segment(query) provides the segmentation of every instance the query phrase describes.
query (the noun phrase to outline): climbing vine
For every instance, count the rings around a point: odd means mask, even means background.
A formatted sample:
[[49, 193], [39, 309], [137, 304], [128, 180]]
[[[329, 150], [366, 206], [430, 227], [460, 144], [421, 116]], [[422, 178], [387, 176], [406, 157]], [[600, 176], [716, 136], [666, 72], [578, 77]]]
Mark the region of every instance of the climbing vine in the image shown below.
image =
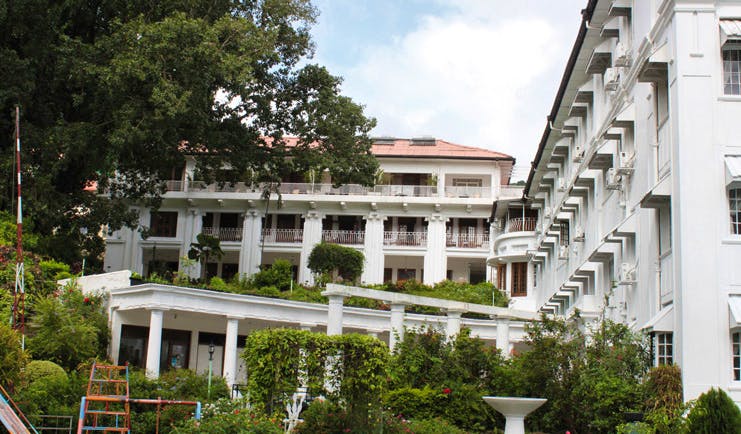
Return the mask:
[[386, 371], [388, 351], [383, 343], [372, 337], [355, 334], [333, 336], [290, 329], [267, 329], [254, 332], [248, 337], [243, 355], [249, 373], [248, 390], [253, 403], [265, 406], [268, 413], [281, 409], [303, 381], [312, 396], [323, 396], [341, 402], [347, 407], [349, 417], [356, 418], [361, 425], [380, 404], [377, 398], [382, 393], [386, 383]]

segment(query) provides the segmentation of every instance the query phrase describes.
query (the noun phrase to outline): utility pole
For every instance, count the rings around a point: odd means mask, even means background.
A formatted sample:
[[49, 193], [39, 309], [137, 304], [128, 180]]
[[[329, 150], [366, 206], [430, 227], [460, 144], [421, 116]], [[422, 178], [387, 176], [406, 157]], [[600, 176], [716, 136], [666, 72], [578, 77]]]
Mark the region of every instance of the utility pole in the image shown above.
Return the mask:
[[21, 157], [19, 120], [20, 114], [19, 106], [16, 106], [15, 121], [16, 149], [16, 165], [17, 205], [17, 228], [16, 261], [14, 296], [11, 321], [12, 328], [19, 331], [21, 335], [21, 348], [25, 350], [25, 293], [24, 270], [23, 252], [22, 243], [22, 208], [21, 185]]

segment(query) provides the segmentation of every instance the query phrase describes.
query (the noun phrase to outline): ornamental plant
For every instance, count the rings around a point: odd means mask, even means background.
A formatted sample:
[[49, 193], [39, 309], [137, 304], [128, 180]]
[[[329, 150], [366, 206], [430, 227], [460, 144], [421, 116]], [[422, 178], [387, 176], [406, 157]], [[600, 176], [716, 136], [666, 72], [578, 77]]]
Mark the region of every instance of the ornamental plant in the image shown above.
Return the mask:
[[360, 277], [362, 273], [364, 264], [364, 258], [363, 253], [353, 248], [325, 242], [321, 242], [314, 247], [308, 258], [308, 268], [316, 275], [321, 277], [319, 280], [325, 283], [329, 280], [329, 276], [336, 273], [345, 280], [351, 282], [356, 282]]
[[736, 434], [741, 433], [741, 412], [737, 406], [723, 390], [712, 388], [709, 391], [701, 395], [695, 402], [691, 410], [687, 416], [687, 424], [688, 432], [695, 434], [712, 434], [723, 433]]

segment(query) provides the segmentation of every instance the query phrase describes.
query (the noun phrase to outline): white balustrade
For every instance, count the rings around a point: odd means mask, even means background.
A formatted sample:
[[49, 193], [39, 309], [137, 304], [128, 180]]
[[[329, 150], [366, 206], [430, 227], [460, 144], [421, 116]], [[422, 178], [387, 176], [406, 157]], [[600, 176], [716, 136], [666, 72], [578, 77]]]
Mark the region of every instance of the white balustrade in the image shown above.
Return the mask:
[[419, 246], [424, 247], [427, 243], [427, 232], [411, 232], [389, 231], [384, 231], [384, 245], [393, 246]]

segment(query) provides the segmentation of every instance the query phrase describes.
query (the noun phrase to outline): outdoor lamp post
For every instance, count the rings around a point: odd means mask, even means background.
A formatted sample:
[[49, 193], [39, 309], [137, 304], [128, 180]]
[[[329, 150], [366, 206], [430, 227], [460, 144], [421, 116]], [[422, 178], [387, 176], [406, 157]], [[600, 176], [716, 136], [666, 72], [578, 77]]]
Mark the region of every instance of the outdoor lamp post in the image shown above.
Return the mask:
[[208, 347], [209, 359], [208, 385], [207, 396], [210, 400], [211, 388], [212, 377], [213, 367], [213, 355], [215, 351], [215, 346], [212, 340]]
[[[84, 277], [85, 269], [86, 255], [87, 257], [88, 253], [86, 249], [82, 249], [81, 252], [82, 258], [82, 262], [81, 277]], [[79, 230], [80, 234], [81, 234], [83, 239], [87, 236], [88, 232], [88, 231], [87, 227], [81, 227]]]

